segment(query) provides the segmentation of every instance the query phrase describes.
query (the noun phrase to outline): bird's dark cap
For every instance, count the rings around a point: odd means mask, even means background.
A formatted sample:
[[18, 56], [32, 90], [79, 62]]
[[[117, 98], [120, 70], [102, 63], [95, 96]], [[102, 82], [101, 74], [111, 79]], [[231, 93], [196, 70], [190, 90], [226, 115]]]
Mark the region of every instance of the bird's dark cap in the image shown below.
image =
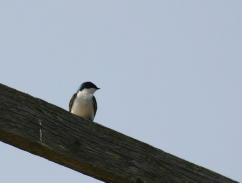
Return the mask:
[[79, 89], [79, 91], [83, 90], [84, 89], [88, 89], [93, 88], [99, 90], [97, 89], [101, 89], [99, 88], [93, 83], [89, 81], [87, 82], [82, 83]]

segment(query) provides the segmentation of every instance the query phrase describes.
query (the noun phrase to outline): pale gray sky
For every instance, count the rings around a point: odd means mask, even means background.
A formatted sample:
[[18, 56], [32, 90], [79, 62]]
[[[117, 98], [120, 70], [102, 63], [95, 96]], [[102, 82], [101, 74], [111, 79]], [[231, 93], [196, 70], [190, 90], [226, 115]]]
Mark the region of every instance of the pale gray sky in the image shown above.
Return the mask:
[[[239, 181], [242, 181], [242, 39], [242, 0], [176, 0], [162, 1], [124, 0], [120, 1], [100, 0], [77, 1], [71, 0], [43, 0], [39, 1], [25, 0], [20, 1], [11, 0], [9, 1], [0, 1], [0, 56], [1, 69], [0, 76], [2, 83], [67, 109], [69, 100], [72, 95], [83, 81], [91, 80], [102, 89], [96, 93], [99, 108], [95, 121], [130, 136], [150, 144], [165, 151]], [[18, 182], [33, 183], [53, 182], [64, 183], [68, 182], [77, 183], [81, 182], [96, 183], [100, 181], [87, 177], [72, 170], [4, 144], [0, 142], [0, 170], [1, 174], [0, 182], [9, 183]]]

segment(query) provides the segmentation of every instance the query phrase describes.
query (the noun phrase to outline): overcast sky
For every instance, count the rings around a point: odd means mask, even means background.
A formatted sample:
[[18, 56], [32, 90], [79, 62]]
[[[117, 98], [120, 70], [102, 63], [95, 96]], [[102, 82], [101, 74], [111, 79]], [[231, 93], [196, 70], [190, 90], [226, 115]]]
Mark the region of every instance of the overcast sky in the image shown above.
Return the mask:
[[[164, 1], [148, 0], [124, 0], [120, 1], [100, 0], [77, 1], [73, 0], [43, 0], [39, 1], [25, 0], [0, 1], [0, 61], [1, 65], [0, 82], [66, 109], [72, 95], [83, 81], [91, 80], [102, 89], [96, 93], [98, 105], [98, 111], [95, 121], [103, 125], [145, 142], [174, 155], [227, 176], [238, 181], [242, 181], [242, 44], [242, 0], [168, 0]], [[73, 182], [99, 183], [99, 181], [62, 166], [0, 142], [0, 182], [9, 183], [18, 182], [31, 183], [56, 182], [60, 183]]]

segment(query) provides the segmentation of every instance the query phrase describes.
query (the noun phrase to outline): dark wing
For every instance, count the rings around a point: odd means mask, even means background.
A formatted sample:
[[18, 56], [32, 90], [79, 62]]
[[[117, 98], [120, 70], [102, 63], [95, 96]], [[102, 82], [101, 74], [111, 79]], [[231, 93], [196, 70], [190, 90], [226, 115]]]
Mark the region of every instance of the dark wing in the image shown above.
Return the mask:
[[71, 109], [74, 101], [77, 95], [77, 93], [75, 93], [72, 97], [69, 103], [69, 112], [71, 112]]
[[93, 96], [93, 100], [94, 114], [95, 117], [97, 109], [97, 104], [95, 96]]

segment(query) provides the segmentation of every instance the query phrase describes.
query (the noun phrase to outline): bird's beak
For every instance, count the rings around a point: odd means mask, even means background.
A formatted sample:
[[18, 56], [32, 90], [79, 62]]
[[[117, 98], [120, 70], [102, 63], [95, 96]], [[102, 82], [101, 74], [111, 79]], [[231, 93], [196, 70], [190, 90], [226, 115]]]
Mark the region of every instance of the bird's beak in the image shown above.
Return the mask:
[[99, 90], [101, 88], [96, 88], [96, 90]]

